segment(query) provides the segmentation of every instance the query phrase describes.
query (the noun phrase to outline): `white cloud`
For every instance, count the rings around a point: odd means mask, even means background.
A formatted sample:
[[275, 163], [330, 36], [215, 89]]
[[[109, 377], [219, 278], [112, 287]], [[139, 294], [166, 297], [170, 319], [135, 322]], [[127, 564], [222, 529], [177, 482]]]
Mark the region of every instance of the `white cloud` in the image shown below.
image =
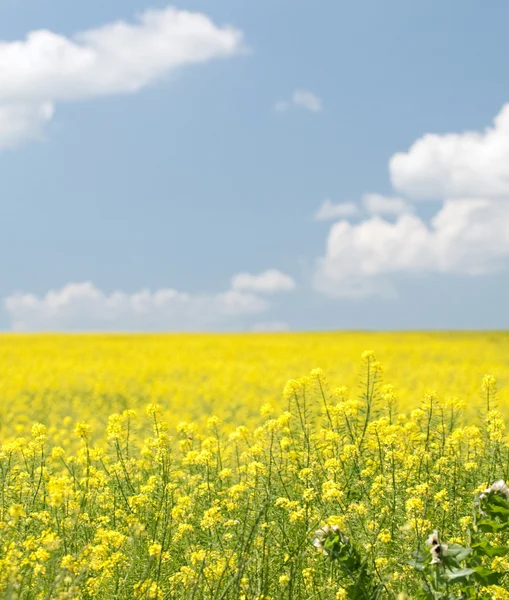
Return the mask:
[[308, 90], [295, 90], [290, 100], [282, 100], [275, 103], [274, 110], [278, 112], [284, 112], [288, 110], [292, 107], [302, 108], [311, 112], [319, 113], [323, 111], [323, 103], [320, 97]]
[[312, 112], [321, 112], [323, 109], [323, 104], [321, 99], [317, 95], [312, 92], [305, 90], [297, 90], [293, 93], [292, 100], [293, 104], [308, 110]]
[[5, 149], [14, 147], [24, 142], [39, 139], [43, 136], [44, 127], [52, 119], [54, 112], [54, 105], [50, 102], [31, 105], [22, 104], [16, 105], [2, 105], [0, 102], [0, 149]]
[[372, 215], [400, 215], [412, 211], [412, 208], [406, 200], [398, 197], [389, 197], [374, 193], [368, 193], [363, 196], [363, 204], [367, 212]]
[[408, 151], [395, 154], [390, 161], [390, 172], [393, 185], [396, 189], [416, 199], [424, 199], [466, 197], [496, 197], [509, 198], [509, 104], [506, 104], [494, 119], [494, 125], [481, 132], [470, 131], [462, 133], [436, 134], [426, 134], [415, 142]]
[[319, 262], [315, 283], [319, 290], [338, 297], [358, 297], [376, 294], [395, 294], [387, 276], [399, 273], [413, 274], [422, 273], [464, 274], [474, 276], [494, 272], [504, 267], [509, 259], [509, 203], [501, 203], [488, 199], [456, 199], [446, 201], [429, 226], [417, 216], [410, 214], [401, 215], [394, 224], [375, 216], [356, 225], [343, 220], [333, 225], [329, 234], [325, 256]]
[[[4, 307], [14, 331], [132, 331], [155, 330], [178, 331], [199, 331], [229, 329], [246, 330], [246, 319], [267, 312], [272, 306], [261, 294], [293, 290], [296, 286], [292, 278], [276, 270], [272, 269], [258, 275], [240, 273], [232, 278], [230, 289], [219, 293], [187, 293], [168, 288], [152, 291], [146, 289], [133, 293], [119, 291], [105, 293], [90, 282], [68, 284], [57, 290], [51, 290], [42, 296], [26, 293], [11, 294], [4, 301]], [[250, 326], [250, 330], [263, 331], [287, 330], [288, 325], [275, 321], [262, 321]]]
[[284, 332], [290, 330], [289, 326], [286, 322], [274, 321], [266, 322], [257, 323], [252, 326], [251, 331], [255, 332], [266, 333]]
[[[333, 225], [329, 233], [325, 255], [318, 262], [315, 278], [315, 288], [332, 295], [353, 298], [378, 294], [395, 296], [394, 276], [401, 274], [450, 274], [477, 276], [500, 271], [509, 268], [509, 104], [506, 104], [495, 119], [494, 125], [481, 132], [450, 133], [445, 135], [427, 134], [415, 142], [406, 153], [395, 153], [389, 164], [392, 183], [395, 188], [414, 200], [436, 199], [441, 201], [441, 207], [429, 223], [414, 213], [408, 201], [400, 197], [387, 197], [377, 194], [365, 194], [362, 205], [371, 216], [355, 225], [343, 220]], [[382, 219], [382, 214], [396, 217], [395, 223]]]
[[326, 221], [357, 216], [360, 212], [358, 206], [354, 203], [350, 202], [334, 204], [330, 199], [326, 199], [315, 214], [314, 218], [318, 221]]
[[233, 290], [244, 291], [248, 291], [260, 293], [271, 293], [287, 291], [291, 291], [295, 289], [295, 282], [291, 277], [275, 269], [270, 269], [258, 275], [246, 273], [239, 273], [232, 278], [231, 287]]
[[[25, 40], [10, 42], [0, 42], [0, 145], [5, 146], [36, 136], [44, 122], [50, 119], [52, 112], [46, 108], [55, 102], [86, 99], [100, 96], [135, 92], [183, 66], [229, 56], [242, 51], [242, 33], [231, 27], [218, 27], [204, 14], [183, 11], [171, 7], [161, 10], [148, 10], [141, 14], [137, 23], [115, 22], [68, 37], [44, 29], [28, 33]], [[17, 127], [5, 128], [2, 115], [16, 113]]]
[[28, 294], [14, 294], [5, 299], [5, 308], [11, 322], [12, 329], [19, 331], [44, 331], [125, 330], [164, 330], [177, 331], [218, 329], [234, 324], [237, 318], [264, 313], [269, 307], [268, 302], [252, 293], [233, 290], [215, 294], [189, 294], [170, 289], [163, 289], [152, 292], [144, 290], [131, 294], [119, 291], [107, 295], [89, 282], [74, 284], [69, 284], [58, 290], [49, 292], [43, 296]]

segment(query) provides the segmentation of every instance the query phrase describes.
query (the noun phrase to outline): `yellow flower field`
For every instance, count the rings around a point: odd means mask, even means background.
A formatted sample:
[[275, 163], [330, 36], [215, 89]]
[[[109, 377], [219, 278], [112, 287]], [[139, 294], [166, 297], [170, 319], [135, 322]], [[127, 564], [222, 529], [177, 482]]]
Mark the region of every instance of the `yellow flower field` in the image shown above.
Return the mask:
[[1, 447], [0, 454], [0, 598], [21, 599], [294, 600], [440, 598], [508, 598], [509, 496], [509, 444], [504, 417], [508, 413], [507, 372], [509, 335], [502, 333], [379, 333], [257, 335], [5, 336], [0, 338]]
[[38, 421], [60, 427], [64, 418], [87, 419], [105, 423], [110, 413], [144, 406], [151, 401], [161, 404], [165, 417], [174, 424], [183, 419], [201, 420], [213, 414], [234, 425], [258, 419], [260, 406], [268, 402], [281, 407], [281, 394], [287, 380], [305, 375], [318, 366], [326, 373], [331, 386], [345, 385], [355, 393], [358, 383], [358, 358], [366, 348], [373, 349], [384, 365], [384, 381], [393, 384], [403, 408], [417, 407], [428, 389], [433, 389], [445, 397], [456, 396], [473, 406], [479, 401], [479, 382], [484, 374], [491, 373], [499, 380], [501, 405], [509, 404], [509, 368], [509, 333], [306, 333], [301, 334], [215, 335], [5, 335], [0, 337], [0, 369], [1, 425], [4, 436]]

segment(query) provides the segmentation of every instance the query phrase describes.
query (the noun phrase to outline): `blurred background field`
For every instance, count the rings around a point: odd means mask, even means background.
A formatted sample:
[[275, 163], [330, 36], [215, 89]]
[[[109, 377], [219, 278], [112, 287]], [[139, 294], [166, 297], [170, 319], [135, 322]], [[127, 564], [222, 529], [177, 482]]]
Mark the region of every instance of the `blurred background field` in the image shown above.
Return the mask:
[[443, 333], [339, 333], [320, 333], [209, 335], [4, 335], [0, 337], [0, 431], [3, 436], [24, 435], [35, 420], [46, 424], [63, 437], [76, 421], [90, 421], [100, 430], [110, 414], [129, 408], [142, 409], [150, 402], [161, 403], [165, 417], [171, 425], [184, 420], [202, 420], [213, 414], [234, 426], [253, 423], [259, 416], [260, 407], [266, 403], [283, 408], [282, 391], [287, 380], [305, 375], [316, 366], [323, 369], [331, 388], [346, 385], [355, 396], [359, 380], [359, 363], [362, 350], [373, 350], [384, 368], [384, 383], [393, 383], [401, 411], [418, 406], [426, 390], [435, 389], [443, 397], [457, 396], [464, 401], [473, 413], [480, 402], [480, 379], [487, 373], [494, 375], [500, 384], [499, 405], [504, 414], [509, 415], [509, 332]]

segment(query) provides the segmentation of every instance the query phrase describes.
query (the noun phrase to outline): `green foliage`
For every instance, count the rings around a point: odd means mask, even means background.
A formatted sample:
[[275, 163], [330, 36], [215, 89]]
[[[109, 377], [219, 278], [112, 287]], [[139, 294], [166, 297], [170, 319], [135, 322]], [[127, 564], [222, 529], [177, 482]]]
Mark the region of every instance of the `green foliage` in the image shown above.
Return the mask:
[[362, 558], [358, 550], [337, 526], [326, 526], [322, 529], [317, 531], [313, 543], [331, 561], [333, 569], [345, 583], [343, 589], [345, 598], [353, 600], [376, 600], [381, 597], [384, 586], [370, 569], [366, 558]]
[[[442, 544], [437, 534], [435, 544], [431, 543], [430, 552], [418, 549], [409, 564], [419, 571], [423, 578], [422, 586], [417, 594], [417, 598], [433, 600], [466, 599], [481, 598], [486, 599], [494, 597], [490, 587], [503, 585], [509, 564], [504, 561], [494, 562], [494, 557], [505, 557], [509, 552], [506, 538], [503, 534], [509, 528], [509, 490], [504, 481], [498, 481], [478, 496], [474, 504], [474, 522], [471, 534], [471, 543], [469, 547], [453, 544], [449, 546]], [[440, 557], [436, 557], [438, 548]]]

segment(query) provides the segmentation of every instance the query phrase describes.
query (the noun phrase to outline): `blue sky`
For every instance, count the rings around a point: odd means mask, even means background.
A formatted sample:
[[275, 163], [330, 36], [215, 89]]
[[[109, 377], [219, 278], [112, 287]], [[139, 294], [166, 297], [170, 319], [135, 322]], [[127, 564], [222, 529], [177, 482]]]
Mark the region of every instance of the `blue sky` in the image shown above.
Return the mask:
[[[180, 1], [170, 14], [167, 2], [139, 0], [76, 3], [5, 0], [0, 7], [0, 201], [2, 224], [1, 328], [28, 330], [138, 329], [165, 330], [507, 328], [509, 234], [509, 112], [502, 113], [509, 96], [505, 65], [509, 47], [506, 29], [509, 5], [499, 0], [487, 7], [475, 1], [411, 3], [400, 1], [320, 2], [277, 0]], [[129, 34], [124, 38], [111, 23], [128, 23]], [[150, 8], [151, 22], [142, 21]]]

